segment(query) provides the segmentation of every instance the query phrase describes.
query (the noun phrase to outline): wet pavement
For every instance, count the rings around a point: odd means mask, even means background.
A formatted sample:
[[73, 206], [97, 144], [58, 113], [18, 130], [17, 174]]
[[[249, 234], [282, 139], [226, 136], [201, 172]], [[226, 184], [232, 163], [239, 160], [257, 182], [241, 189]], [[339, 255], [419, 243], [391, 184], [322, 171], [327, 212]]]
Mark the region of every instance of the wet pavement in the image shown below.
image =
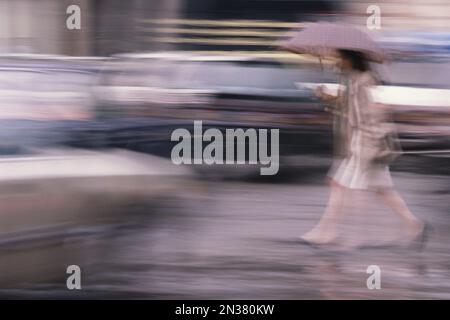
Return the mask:
[[[315, 180], [278, 183], [211, 182], [199, 192], [182, 203], [169, 203], [172, 209], [137, 224], [131, 221], [115, 230], [112, 236], [101, 239], [87, 239], [78, 245], [85, 254], [81, 260], [71, 261], [82, 268], [82, 290], [69, 291], [65, 287], [65, 275], [59, 279], [48, 283], [21, 284], [16, 288], [0, 290], [0, 296], [31, 298], [121, 298], [166, 299], [450, 299], [450, 205], [449, 201], [450, 185], [448, 177], [399, 172], [393, 174], [395, 184], [415, 214], [431, 223], [434, 230], [424, 250], [420, 252], [403, 243], [390, 242], [389, 245], [314, 248], [300, 244], [297, 237], [310, 229], [319, 219], [325, 207], [329, 191], [321, 175]], [[369, 265], [378, 265], [381, 270], [381, 290], [369, 290], [365, 284], [369, 275], [365, 272]], [[381, 239], [385, 230], [377, 215], [372, 213], [370, 225]], [[357, 226], [357, 234], [364, 235], [367, 222]], [[374, 212], [389, 211], [373, 201]]]

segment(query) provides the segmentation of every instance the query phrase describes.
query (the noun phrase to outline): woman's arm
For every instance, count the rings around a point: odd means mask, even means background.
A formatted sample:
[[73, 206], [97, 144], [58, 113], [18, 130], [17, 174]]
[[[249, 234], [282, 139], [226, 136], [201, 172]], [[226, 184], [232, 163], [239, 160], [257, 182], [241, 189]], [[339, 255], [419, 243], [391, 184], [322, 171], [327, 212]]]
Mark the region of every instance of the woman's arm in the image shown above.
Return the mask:
[[388, 122], [388, 118], [389, 110], [387, 106], [376, 103], [373, 99], [370, 89], [377, 85], [376, 79], [371, 74], [366, 74], [360, 80], [358, 88], [356, 115], [358, 119], [357, 121], [357, 125], [365, 134], [370, 135], [374, 138], [382, 138], [388, 134], [392, 130], [392, 126]]
[[319, 86], [315, 91], [315, 96], [325, 102], [330, 103], [338, 103], [338, 104], [342, 103], [342, 96], [338, 95], [338, 96], [331, 95], [324, 92], [325, 91], [325, 87], [323, 86]]

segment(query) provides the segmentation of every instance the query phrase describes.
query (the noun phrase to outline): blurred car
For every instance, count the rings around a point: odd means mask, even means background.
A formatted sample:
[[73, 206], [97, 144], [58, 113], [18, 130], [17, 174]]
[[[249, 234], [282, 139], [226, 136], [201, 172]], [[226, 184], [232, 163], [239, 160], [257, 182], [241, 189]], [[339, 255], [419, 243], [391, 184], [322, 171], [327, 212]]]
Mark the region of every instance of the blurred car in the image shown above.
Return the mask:
[[95, 82], [98, 72], [101, 67], [101, 62], [94, 58], [75, 59], [63, 56], [31, 55], [22, 56], [6, 55], [0, 55], [0, 93], [2, 97], [0, 119], [54, 120], [80, 120], [91, 119], [90, 98], [90, 88]]
[[0, 55], [0, 154], [4, 150], [9, 151], [17, 146], [55, 146], [67, 143], [69, 128], [94, 119], [94, 115], [91, 108], [91, 98], [90, 89], [96, 78], [98, 70], [101, 66], [99, 59], [93, 58], [76, 59], [64, 56], [58, 56], [30, 54], [26, 55]]
[[[168, 213], [174, 208], [179, 213], [186, 209], [187, 204], [183, 201], [190, 192], [195, 192], [196, 184], [187, 168], [174, 166], [170, 161], [153, 156], [123, 150], [93, 151], [57, 148], [59, 149], [48, 149], [27, 150], [0, 157], [0, 195], [2, 210], [0, 214], [0, 286], [5, 289], [11, 285], [18, 287], [24, 284], [65, 277], [65, 268], [74, 263], [78, 265], [101, 259], [102, 252], [106, 253], [114, 248], [110, 246], [96, 246], [96, 242], [102, 238], [117, 235], [123, 227], [137, 228], [134, 233], [153, 220], [158, 218], [158, 214]], [[94, 255], [95, 259], [85, 259], [90, 255]]]
[[428, 62], [431, 60], [448, 60], [450, 53], [450, 47], [449, 42], [450, 38], [450, 34], [445, 32], [420, 32], [405, 31], [401, 32], [390, 32], [384, 33], [380, 40], [380, 45], [398, 60], [409, 61], [423, 61]]
[[[301, 81], [313, 82], [336, 78], [335, 74], [328, 71], [322, 72], [313, 66], [307, 65], [301, 68], [290, 68], [279, 61], [258, 58], [178, 53], [130, 54], [117, 55], [104, 69], [97, 84], [93, 90], [98, 119], [107, 119], [101, 123], [109, 128], [108, 140], [116, 147], [127, 145], [137, 150], [169, 157], [173, 145], [170, 141], [171, 132], [177, 128], [185, 128], [192, 131], [193, 120], [202, 120], [204, 128], [214, 127], [222, 131], [235, 128], [275, 128], [280, 130], [280, 153], [282, 157], [307, 152], [328, 153], [330, 144], [329, 137], [330, 128], [329, 123], [330, 115], [324, 112], [310, 90], [299, 90], [296, 86], [296, 82]], [[223, 169], [230, 176], [230, 168], [222, 168], [216, 167], [215, 171]], [[112, 134], [112, 127], [117, 128], [116, 134]], [[251, 168], [250, 172], [258, 172], [257, 168]], [[238, 172], [246, 171], [242, 167]]]
[[[310, 85], [331, 84], [336, 86], [338, 75], [327, 68], [323, 70], [312, 64], [289, 65], [275, 59], [245, 56], [209, 55], [180, 52], [158, 52], [160, 53], [123, 54], [108, 58], [74, 58], [36, 55], [0, 57], [0, 67], [4, 71], [0, 77], [0, 90], [3, 94], [0, 133], [3, 137], [0, 149], [8, 150], [18, 143], [35, 145], [41, 141], [45, 147], [49, 144], [91, 149], [122, 148], [169, 158], [175, 143], [170, 141], [171, 132], [178, 128], [192, 129], [194, 120], [202, 120], [204, 129], [214, 127], [223, 131], [227, 128], [276, 128], [280, 130], [280, 169], [290, 169], [298, 156], [313, 155], [326, 157], [331, 154], [331, 115], [324, 111], [324, 107], [313, 95]], [[376, 71], [384, 82], [384, 89], [389, 96], [404, 147], [409, 152], [419, 152], [431, 156], [438, 150], [440, 157], [443, 151], [450, 149], [444, 124], [450, 114], [446, 100], [448, 89], [443, 80], [448, 76], [445, 70], [450, 64], [415, 64], [401, 61], [377, 67]], [[233, 176], [229, 168], [216, 166], [205, 171], [224, 171], [223, 176]], [[257, 173], [259, 169], [250, 166], [237, 169], [237, 177], [249, 169], [249, 174]], [[430, 77], [416, 77], [410, 68]], [[205, 168], [194, 166], [203, 173]]]
[[[311, 64], [289, 65], [273, 59], [244, 56], [209, 55], [179, 52], [162, 52], [158, 53], [128, 54], [117, 55], [103, 71], [94, 89], [95, 103], [99, 118], [109, 120], [96, 125], [108, 128], [106, 141], [117, 147], [127, 146], [137, 150], [169, 157], [171, 148], [170, 134], [174, 129], [182, 127], [192, 131], [193, 120], [202, 120], [204, 128], [275, 128], [280, 129], [280, 145], [281, 167], [286, 159], [307, 154], [326, 156], [331, 155], [331, 117], [312, 94], [311, 85], [332, 84], [336, 86], [338, 75], [327, 68], [323, 70]], [[379, 66], [375, 69], [383, 81], [385, 96], [389, 95], [388, 102], [392, 107], [406, 151], [434, 153], [449, 149], [447, 134], [439, 129], [441, 120], [450, 117], [449, 105], [441, 102], [449, 92], [447, 88], [433, 88], [436, 84], [431, 77], [426, 79], [415, 78], [406, 73], [411, 67], [424, 69], [421, 74], [431, 73], [438, 74], [427, 65], [406, 65], [402, 62], [393, 62], [389, 67]], [[419, 135], [411, 127], [406, 125], [415, 117], [414, 126], [422, 131]], [[438, 80], [442, 87], [443, 72]]]

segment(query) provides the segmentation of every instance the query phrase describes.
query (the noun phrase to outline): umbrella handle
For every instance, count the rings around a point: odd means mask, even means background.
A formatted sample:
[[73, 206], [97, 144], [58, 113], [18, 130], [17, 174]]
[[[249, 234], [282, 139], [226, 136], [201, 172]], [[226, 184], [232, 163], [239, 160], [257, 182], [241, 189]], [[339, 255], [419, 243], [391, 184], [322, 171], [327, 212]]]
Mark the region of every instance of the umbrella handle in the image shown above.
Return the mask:
[[322, 61], [322, 57], [321, 56], [317, 57], [319, 58], [320, 66], [322, 74], [323, 76], [324, 70]]

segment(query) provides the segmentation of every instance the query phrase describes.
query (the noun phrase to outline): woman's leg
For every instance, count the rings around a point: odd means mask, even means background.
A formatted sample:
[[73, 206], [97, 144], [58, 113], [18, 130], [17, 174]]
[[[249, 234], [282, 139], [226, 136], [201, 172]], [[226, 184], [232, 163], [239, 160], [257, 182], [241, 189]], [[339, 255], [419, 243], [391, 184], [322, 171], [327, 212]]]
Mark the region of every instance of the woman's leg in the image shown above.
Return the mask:
[[331, 179], [330, 186], [331, 188], [329, 200], [325, 212], [316, 226], [302, 237], [304, 239], [310, 242], [317, 243], [324, 243], [331, 242], [335, 239], [336, 235], [336, 229], [337, 223], [340, 218], [342, 214], [342, 209], [344, 202], [344, 197], [346, 192], [345, 188], [340, 185], [332, 180]]
[[388, 207], [392, 209], [392, 211], [402, 218], [415, 235], [419, 233], [423, 230], [424, 223], [411, 212], [405, 202], [395, 189], [391, 188], [381, 188], [376, 191], [378, 195]]

